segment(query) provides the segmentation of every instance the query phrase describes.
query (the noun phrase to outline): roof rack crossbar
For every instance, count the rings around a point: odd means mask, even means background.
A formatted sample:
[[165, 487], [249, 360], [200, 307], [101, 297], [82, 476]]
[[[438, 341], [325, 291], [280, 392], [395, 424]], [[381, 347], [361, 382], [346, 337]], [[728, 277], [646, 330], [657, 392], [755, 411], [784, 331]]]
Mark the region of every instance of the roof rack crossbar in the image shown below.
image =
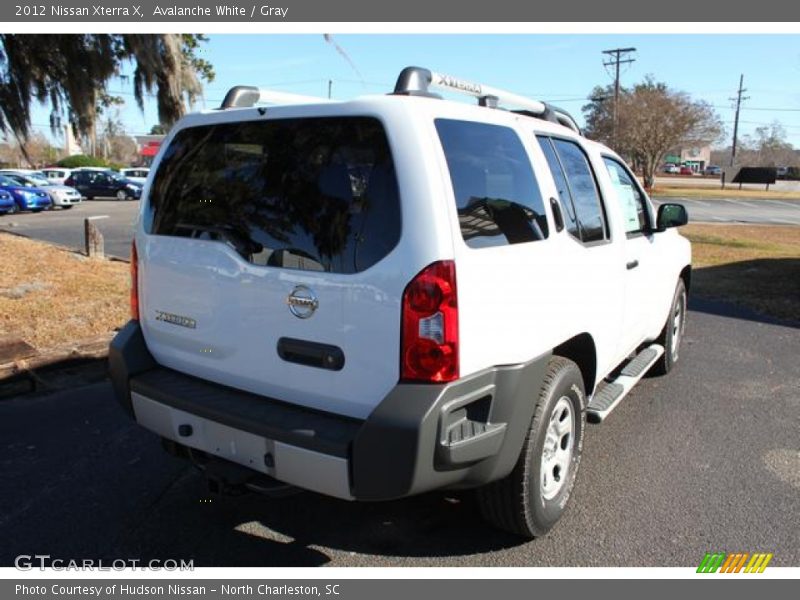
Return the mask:
[[468, 81], [420, 67], [411, 67], [402, 70], [396, 83], [394, 94], [401, 95], [438, 96], [430, 91], [433, 89], [443, 90], [475, 97], [481, 106], [496, 108], [500, 106], [508, 107], [513, 106], [535, 117], [553, 121], [569, 128], [580, 134], [580, 130], [572, 116], [566, 111], [549, 105], [543, 102], [493, 87]]
[[235, 86], [228, 91], [219, 109], [251, 107], [258, 103], [267, 104], [307, 104], [314, 103], [329, 102], [330, 100], [320, 97], [302, 95], [255, 87], [253, 86]]

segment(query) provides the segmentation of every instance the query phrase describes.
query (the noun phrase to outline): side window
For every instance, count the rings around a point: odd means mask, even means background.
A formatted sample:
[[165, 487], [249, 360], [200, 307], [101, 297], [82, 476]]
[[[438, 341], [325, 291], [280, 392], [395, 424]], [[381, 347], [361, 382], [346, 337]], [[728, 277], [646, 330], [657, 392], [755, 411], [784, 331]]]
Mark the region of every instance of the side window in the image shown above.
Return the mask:
[[645, 196], [628, 171], [619, 161], [610, 157], [604, 157], [604, 161], [614, 188], [617, 199], [622, 209], [625, 223], [625, 230], [626, 234], [640, 233], [648, 229], [648, 212]]
[[546, 136], [537, 136], [551, 172], [558, 192], [560, 203], [564, 213], [566, 229], [570, 234], [579, 239], [581, 238], [579, 225], [576, 217], [568, 184], [559, 160], [550, 138]]
[[557, 151], [569, 185], [576, 214], [581, 230], [581, 239], [585, 242], [591, 242], [600, 241], [606, 238], [605, 226], [599, 193], [591, 167], [585, 154], [577, 143], [561, 139], [553, 139], [553, 144]]
[[[558, 183], [561, 177], [565, 180], [574, 213], [567, 216], [574, 219], [574, 226], [567, 229], [571, 234], [585, 243], [601, 241], [607, 238], [607, 233], [601, 199], [592, 168], [585, 153], [576, 142], [559, 138], [549, 138], [558, 160], [558, 168], [553, 164], [552, 159], [548, 157], [557, 185], [562, 186]], [[547, 157], [548, 151], [544, 136], [540, 136], [539, 140]], [[562, 197], [562, 204], [567, 204]]]
[[515, 131], [507, 127], [482, 123], [444, 119], [436, 119], [435, 124], [444, 152], [455, 196], [462, 236], [468, 246], [479, 248], [544, 240], [548, 235], [548, 226], [543, 202], [528, 155]]

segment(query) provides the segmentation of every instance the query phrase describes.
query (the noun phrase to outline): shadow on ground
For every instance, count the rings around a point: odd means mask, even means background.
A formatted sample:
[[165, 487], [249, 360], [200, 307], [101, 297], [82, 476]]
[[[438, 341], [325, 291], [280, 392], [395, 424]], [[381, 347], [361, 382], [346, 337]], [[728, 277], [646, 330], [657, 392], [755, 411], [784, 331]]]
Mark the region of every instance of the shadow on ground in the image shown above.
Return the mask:
[[757, 259], [695, 269], [692, 274], [692, 285], [690, 301], [690, 309], [700, 312], [739, 319], [800, 328], [800, 258]]

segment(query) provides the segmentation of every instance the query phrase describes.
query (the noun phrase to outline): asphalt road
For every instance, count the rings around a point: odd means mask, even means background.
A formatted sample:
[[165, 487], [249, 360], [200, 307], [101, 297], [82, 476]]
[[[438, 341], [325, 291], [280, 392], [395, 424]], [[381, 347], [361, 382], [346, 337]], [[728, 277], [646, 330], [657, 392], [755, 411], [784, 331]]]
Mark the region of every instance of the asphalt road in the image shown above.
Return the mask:
[[674, 202], [684, 204], [688, 210], [690, 222], [735, 223], [756, 223], [778, 225], [800, 225], [800, 201], [753, 199], [698, 199], [685, 197], [657, 198], [653, 198], [657, 204], [661, 202]]
[[576, 488], [566, 515], [549, 536], [529, 542], [496, 531], [482, 523], [469, 494], [436, 493], [400, 501], [374, 504], [348, 503], [308, 493], [277, 500], [254, 496], [219, 499], [208, 497], [200, 474], [162, 452], [155, 436], [133, 425], [114, 402], [107, 382], [63, 392], [0, 401], [0, 565], [10, 566], [17, 554], [49, 554], [55, 558], [195, 559], [195, 566], [696, 566], [706, 551], [767, 551], [776, 554], [771, 565], [800, 567], [800, 329], [691, 311], [681, 360], [675, 371], [663, 378], [645, 379], [602, 425], [589, 426]]
[[[0, 216], [0, 230], [14, 231], [34, 238], [78, 249], [84, 248], [84, 218], [98, 216], [109, 217], [94, 221], [104, 236], [106, 254], [127, 259], [129, 255], [133, 224], [137, 216], [139, 201], [91, 200], [69, 210], [54, 210], [35, 214], [23, 213], [10, 216]], [[755, 200], [699, 200], [687, 198], [677, 198], [661, 199], [655, 198], [656, 204], [660, 201], [679, 202], [685, 204], [689, 212], [691, 222], [731, 222], [800, 225], [800, 201]]]

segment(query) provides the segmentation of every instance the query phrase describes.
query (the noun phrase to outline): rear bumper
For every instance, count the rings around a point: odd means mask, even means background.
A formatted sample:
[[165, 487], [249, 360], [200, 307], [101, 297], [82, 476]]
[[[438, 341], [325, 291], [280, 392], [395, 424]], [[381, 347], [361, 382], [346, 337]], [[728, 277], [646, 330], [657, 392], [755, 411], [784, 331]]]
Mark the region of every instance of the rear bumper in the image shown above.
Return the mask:
[[297, 486], [340, 498], [363, 500], [387, 500], [436, 489], [476, 487], [502, 477], [512, 470], [523, 444], [549, 357], [549, 353], [523, 364], [494, 367], [448, 384], [397, 384], [365, 421], [310, 409], [208, 382], [157, 365], [148, 351], [138, 322], [130, 321], [110, 344], [109, 365], [116, 398], [135, 420], [162, 437]]

